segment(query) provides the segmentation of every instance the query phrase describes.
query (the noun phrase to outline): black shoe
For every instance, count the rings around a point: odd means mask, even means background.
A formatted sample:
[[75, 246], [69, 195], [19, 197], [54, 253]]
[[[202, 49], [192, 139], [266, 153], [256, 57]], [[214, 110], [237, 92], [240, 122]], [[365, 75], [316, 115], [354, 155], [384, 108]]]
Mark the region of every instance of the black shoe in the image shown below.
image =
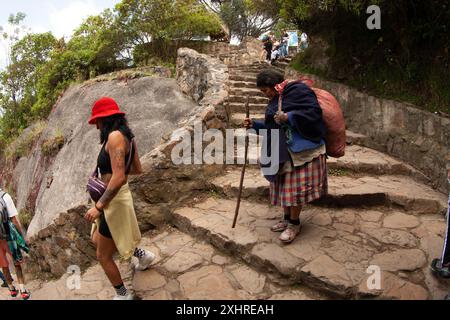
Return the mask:
[[443, 299], [446, 300], [450, 300], [450, 293]]
[[440, 259], [434, 259], [432, 262], [431, 266], [431, 270], [433, 274], [439, 277], [447, 279], [450, 278], [450, 271], [449, 267], [443, 267]]
[[8, 284], [6, 282], [2, 282], [4, 283], [0, 286], [3, 288], [8, 288]]

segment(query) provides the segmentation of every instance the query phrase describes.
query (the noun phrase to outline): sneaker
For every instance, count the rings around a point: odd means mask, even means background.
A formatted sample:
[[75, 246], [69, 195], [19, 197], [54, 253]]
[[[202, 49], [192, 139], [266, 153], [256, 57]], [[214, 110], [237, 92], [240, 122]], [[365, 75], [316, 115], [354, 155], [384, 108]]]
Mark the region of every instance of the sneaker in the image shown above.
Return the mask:
[[286, 229], [281, 235], [279, 239], [282, 242], [286, 244], [288, 244], [292, 243], [300, 232], [300, 225], [298, 226], [294, 225], [289, 223], [287, 228]]
[[155, 254], [149, 251], [144, 251], [146, 252], [144, 256], [145, 257], [139, 258], [139, 261], [135, 268], [135, 269], [139, 271], [143, 271], [147, 270], [152, 263], [155, 259], [156, 258]]
[[130, 293], [129, 294], [125, 296], [117, 295], [112, 299], [114, 300], [134, 300], [134, 295]]
[[432, 262], [431, 266], [431, 270], [434, 275], [443, 278], [450, 278], [450, 270], [449, 266], [442, 266], [442, 263], [440, 259], [434, 259]]
[[286, 230], [289, 224], [289, 222], [285, 220], [284, 221], [280, 221], [271, 228], [271, 231], [274, 232], [282, 232]]
[[16, 298], [19, 293], [19, 292], [14, 286], [13, 289], [9, 289], [10, 293], [10, 295], [12, 298]]
[[31, 293], [27, 290], [23, 291], [25, 292], [21, 292], [21, 296], [23, 300], [29, 300], [31, 296]]

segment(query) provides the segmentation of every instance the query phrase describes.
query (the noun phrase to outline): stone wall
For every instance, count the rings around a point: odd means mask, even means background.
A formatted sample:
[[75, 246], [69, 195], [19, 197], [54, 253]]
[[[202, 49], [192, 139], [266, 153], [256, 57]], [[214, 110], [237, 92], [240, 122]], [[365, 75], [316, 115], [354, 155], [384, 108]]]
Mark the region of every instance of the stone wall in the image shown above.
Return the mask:
[[212, 106], [223, 116], [226, 114], [224, 110], [228, 93], [227, 83], [229, 75], [227, 66], [219, 60], [204, 54], [200, 54], [194, 50], [187, 48], [180, 48], [178, 51], [177, 66], [177, 82], [183, 92], [193, 98], [196, 102], [205, 107]]
[[[346, 123], [349, 130], [365, 135], [367, 139], [362, 139], [361, 143], [368, 147], [390, 154], [410, 164], [424, 173], [430, 180], [431, 185], [443, 192], [447, 192], [446, 165], [446, 158], [450, 149], [450, 119], [439, 116], [419, 109], [413, 105], [405, 103], [373, 97], [345, 85], [323, 80], [313, 75], [305, 75], [315, 81], [315, 86], [330, 91], [340, 102], [346, 118]], [[286, 78], [299, 78], [299, 73], [289, 68], [286, 72]]]
[[91, 225], [83, 218], [88, 209], [86, 206], [81, 206], [63, 213], [49, 226], [42, 230], [36, 235], [30, 239], [30, 252], [29, 259], [25, 262], [26, 272], [41, 278], [58, 278], [65, 274], [69, 266], [76, 265], [83, 271], [87, 269], [96, 257], [96, 251], [90, 240], [90, 235]]
[[259, 57], [262, 50], [261, 42], [257, 39], [250, 37], [246, 37], [239, 46], [231, 45], [226, 42], [202, 41], [195, 41], [183, 40], [167, 42], [155, 42], [146, 44], [137, 48], [135, 56], [136, 61], [138, 64], [147, 65], [153, 57], [158, 57], [175, 63], [178, 57], [178, 50], [181, 48], [191, 48], [199, 53], [217, 57], [227, 65], [248, 64], [259, 61]]

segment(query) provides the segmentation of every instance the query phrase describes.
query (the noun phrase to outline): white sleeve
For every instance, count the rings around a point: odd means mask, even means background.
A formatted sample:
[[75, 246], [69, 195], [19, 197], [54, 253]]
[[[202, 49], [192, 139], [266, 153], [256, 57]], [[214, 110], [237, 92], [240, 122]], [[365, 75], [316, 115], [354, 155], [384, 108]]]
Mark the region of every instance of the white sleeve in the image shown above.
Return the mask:
[[6, 204], [7, 209], [9, 217], [11, 218], [19, 215], [13, 201], [10, 195], [9, 194], [5, 194], [3, 198]]

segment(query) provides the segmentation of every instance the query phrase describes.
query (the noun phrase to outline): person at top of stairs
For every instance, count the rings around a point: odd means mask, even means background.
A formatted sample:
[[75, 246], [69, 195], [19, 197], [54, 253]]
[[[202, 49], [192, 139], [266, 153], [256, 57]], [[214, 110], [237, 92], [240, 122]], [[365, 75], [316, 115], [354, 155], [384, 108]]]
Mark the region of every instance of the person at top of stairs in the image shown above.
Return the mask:
[[263, 51], [265, 54], [265, 60], [268, 64], [269, 63], [271, 62], [271, 58], [273, 46], [273, 43], [269, 36], [264, 36], [262, 40], [263, 44]]
[[284, 81], [284, 76], [271, 68], [260, 72], [257, 77], [257, 86], [270, 100], [266, 110], [265, 121], [257, 121], [248, 118], [244, 120], [244, 127], [257, 130], [267, 129], [268, 133], [263, 146], [270, 154], [278, 151], [272, 150], [271, 130], [277, 130], [279, 134], [278, 148], [279, 156], [278, 172], [274, 175], [267, 175], [262, 165], [263, 171], [270, 183], [270, 199], [273, 206], [281, 205], [284, 209], [284, 218], [270, 229], [275, 232], [282, 232], [280, 240], [286, 244], [292, 243], [300, 232], [300, 213], [304, 204], [314, 201], [327, 194], [328, 187], [326, 151], [324, 137], [326, 132], [322, 116], [322, 110], [313, 91], [302, 83], [290, 84], [286, 88], [281, 102], [275, 86]]

